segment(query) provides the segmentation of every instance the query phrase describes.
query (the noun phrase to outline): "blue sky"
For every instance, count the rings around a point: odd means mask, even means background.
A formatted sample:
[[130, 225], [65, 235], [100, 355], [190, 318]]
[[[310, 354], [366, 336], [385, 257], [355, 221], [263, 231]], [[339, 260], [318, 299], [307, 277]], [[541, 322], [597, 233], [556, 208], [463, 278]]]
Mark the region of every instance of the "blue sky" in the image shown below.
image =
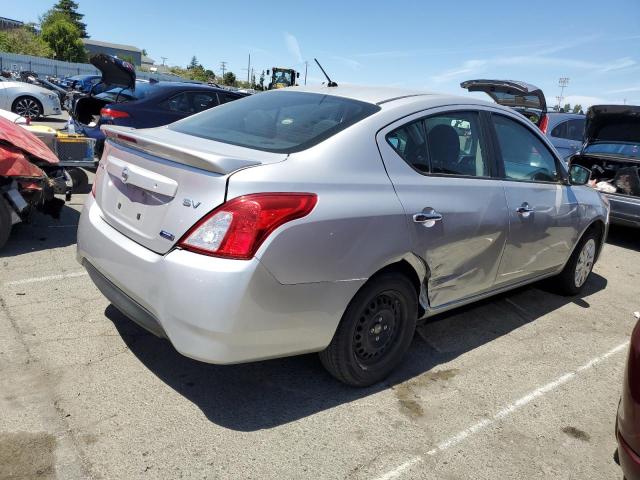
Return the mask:
[[[146, 48], [150, 56], [160, 62], [163, 55], [169, 64], [186, 65], [193, 54], [206, 67], [219, 73], [221, 60], [240, 78], [246, 78], [247, 56], [251, 52], [252, 62], [257, 71], [275, 66], [288, 66], [304, 71], [304, 60], [309, 61], [308, 83], [316, 83], [324, 80], [312, 60], [317, 57], [336, 82], [395, 86], [463, 94], [458, 83], [469, 78], [507, 78], [527, 81], [543, 88], [550, 105], [559, 93], [558, 77], [570, 77], [569, 87], [565, 90], [566, 101], [585, 104], [611, 102], [640, 104], [640, 0], [506, 2], [500, 1], [482, 2], [462, 0], [433, 2], [407, 1], [275, 1], [216, 2], [201, 0], [184, 1], [146, 0], [110, 1], [78, 0], [91, 38]], [[37, 21], [39, 15], [54, 4], [54, 0], [4, 0], [0, 15], [24, 21]]]

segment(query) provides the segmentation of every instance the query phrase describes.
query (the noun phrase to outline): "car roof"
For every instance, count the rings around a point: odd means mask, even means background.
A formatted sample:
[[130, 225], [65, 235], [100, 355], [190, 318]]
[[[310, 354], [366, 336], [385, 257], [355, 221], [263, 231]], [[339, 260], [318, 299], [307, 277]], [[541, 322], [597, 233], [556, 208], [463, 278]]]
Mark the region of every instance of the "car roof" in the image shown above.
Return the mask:
[[231, 93], [240, 96], [245, 95], [241, 92], [233, 92], [229, 90], [219, 87], [212, 86], [204, 83], [186, 82], [162, 81], [158, 81], [156, 82], [144, 82], [146, 83], [154, 88], [166, 90], [171, 90], [200, 89], [210, 91], [212, 90], [220, 92]]
[[387, 108], [397, 108], [410, 110], [415, 109], [430, 108], [443, 105], [470, 105], [487, 106], [508, 112], [515, 112], [511, 108], [502, 106], [489, 100], [483, 100], [470, 96], [464, 96], [441, 93], [391, 87], [352, 85], [341, 85], [337, 87], [328, 87], [324, 85], [318, 86], [290, 87], [283, 89], [275, 90], [271, 92], [293, 91], [317, 93], [342, 97], [375, 104]]
[[352, 85], [347, 84], [334, 87], [329, 87], [324, 85], [287, 87], [286, 90], [332, 95], [375, 104], [379, 104], [397, 99], [417, 96], [430, 95], [430, 93], [416, 90], [405, 89], [390, 87], [374, 86]]

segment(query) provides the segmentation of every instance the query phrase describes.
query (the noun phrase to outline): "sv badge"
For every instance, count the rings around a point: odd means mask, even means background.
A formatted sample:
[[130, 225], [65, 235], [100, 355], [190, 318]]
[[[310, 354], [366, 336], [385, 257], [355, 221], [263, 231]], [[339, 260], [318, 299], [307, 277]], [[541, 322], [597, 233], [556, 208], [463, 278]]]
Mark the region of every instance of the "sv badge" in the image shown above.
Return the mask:
[[196, 209], [200, 206], [201, 202], [198, 202], [188, 199], [185, 198], [183, 201], [183, 206], [190, 207]]

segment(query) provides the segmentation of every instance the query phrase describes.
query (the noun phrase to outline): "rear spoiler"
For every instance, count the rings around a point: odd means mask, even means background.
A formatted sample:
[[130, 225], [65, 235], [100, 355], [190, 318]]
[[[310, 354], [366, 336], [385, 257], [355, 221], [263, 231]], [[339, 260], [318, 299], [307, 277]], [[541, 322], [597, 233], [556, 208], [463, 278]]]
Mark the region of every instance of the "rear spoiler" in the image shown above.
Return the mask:
[[262, 161], [242, 159], [189, 148], [180, 146], [171, 146], [157, 140], [153, 137], [145, 135], [143, 131], [136, 130], [130, 127], [110, 126], [103, 125], [101, 128], [110, 142], [140, 151], [178, 163], [190, 166], [211, 172], [225, 175], [243, 168], [260, 165]]

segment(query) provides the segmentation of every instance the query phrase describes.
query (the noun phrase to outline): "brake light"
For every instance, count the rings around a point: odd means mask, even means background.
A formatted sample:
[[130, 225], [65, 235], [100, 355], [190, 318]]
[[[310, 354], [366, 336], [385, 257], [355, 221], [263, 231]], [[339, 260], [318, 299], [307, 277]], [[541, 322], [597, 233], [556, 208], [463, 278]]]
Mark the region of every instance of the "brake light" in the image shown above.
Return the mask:
[[543, 134], [547, 134], [548, 125], [548, 121], [549, 121], [548, 115], [544, 114], [540, 121], [539, 127]]
[[110, 108], [102, 108], [100, 111], [100, 116], [111, 120], [118, 118], [126, 118], [130, 116], [128, 113], [123, 111]]
[[309, 193], [262, 193], [247, 195], [235, 198], [225, 203], [208, 214], [199, 221], [183, 236], [178, 245], [184, 249], [207, 255], [237, 259], [251, 259], [260, 246], [273, 231], [285, 223], [308, 215], [317, 204], [317, 195]]

